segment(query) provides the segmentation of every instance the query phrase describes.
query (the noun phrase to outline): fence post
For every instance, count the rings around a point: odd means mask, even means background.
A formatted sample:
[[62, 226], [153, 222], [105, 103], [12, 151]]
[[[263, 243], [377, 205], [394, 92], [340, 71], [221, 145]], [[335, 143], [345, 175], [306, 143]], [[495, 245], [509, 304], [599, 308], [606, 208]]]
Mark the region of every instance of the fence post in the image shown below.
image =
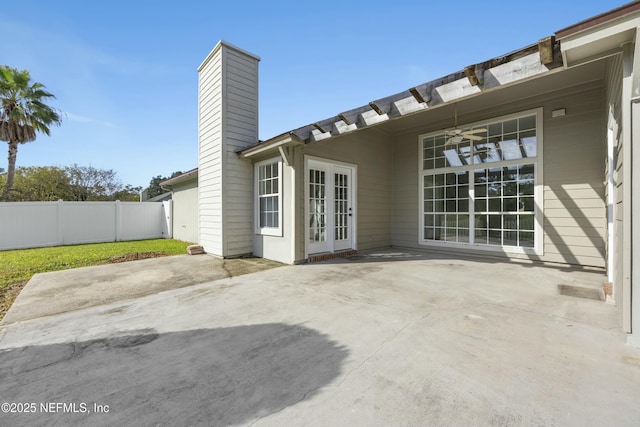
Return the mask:
[[116, 222], [115, 233], [115, 242], [120, 241], [121, 235], [121, 209], [120, 202], [121, 201], [117, 200], [114, 202], [115, 212], [115, 218]]
[[173, 200], [162, 201], [164, 220], [163, 229], [166, 224], [167, 235], [166, 233], [165, 237], [167, 239], [173, 239]]
[[64, 232], [63, 228], [64, 224], [63, 217], [63, 200], [59, 199], [57, 202], [57, 245], [64, 245]]

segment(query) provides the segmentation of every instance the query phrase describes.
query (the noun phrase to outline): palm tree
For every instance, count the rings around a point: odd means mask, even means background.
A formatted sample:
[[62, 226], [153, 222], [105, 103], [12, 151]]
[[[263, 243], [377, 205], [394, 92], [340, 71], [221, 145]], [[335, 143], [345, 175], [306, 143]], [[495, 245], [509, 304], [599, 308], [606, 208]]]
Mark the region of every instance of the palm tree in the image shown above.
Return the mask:
[[52, 124], [60, 125], [61, 119], [57, 111], [43, 102], [48, 98], [55, 98], [55, 96], [47, 91], [44, 85], [36, 82], [32, 84], [30, 73], [26, 70], [20, 70], [6, 66], [0, 66], [0, 140], [8, 142], [8, 168], [4, 196], [4, 200], [10, 200], [13, 186], [18, 145], [35, 140], [37, 131], [49, 135], [49, 128]]

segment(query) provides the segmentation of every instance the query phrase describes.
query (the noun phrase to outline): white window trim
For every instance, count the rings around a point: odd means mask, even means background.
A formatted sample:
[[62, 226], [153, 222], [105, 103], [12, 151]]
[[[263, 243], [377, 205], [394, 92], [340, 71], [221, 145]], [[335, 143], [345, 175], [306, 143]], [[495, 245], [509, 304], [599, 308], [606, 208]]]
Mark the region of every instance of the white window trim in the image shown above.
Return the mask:
[[[282, 158], [280, 156], [254, 163], [254, 204], [255, 202], [254, 215], [255, 233], [261, 235], [281, 237], [283, 236], [283, 196], [282, 192], [283, 186], [283, 165]], [[259, 191], [259, 167], [271, 163], [278, 163], [278, 227], [260, 227], [260, 214]]]
[[[424, 240], [424, 176], [441, 173], [450, 173], [454, 171], [464, 171], [468, 174], [477, 169], [479, 165], [467, 165], [459, 167], [449, 167], [433, 169], [428, 174], [423, 168], [423, 140], [427, 137], [444, 134], [444, 130], [440, 130], [418, 135], [418, 193], [419, 215], [418, 244], [426, 246], [456, 248], [465, 248], [483, 251], [544, 256], [544, 196], [543, 173], [543, 108], [539, 107], [502, 116], [494, 117], [484, 120], [471, 123], [465, 123], [459, 127], [464, 128], [469, 128], [486, 125], [534, 114], [536, 115], [536, 158], [529, 158], [503, 161], [489, 164], [483, 163], [483, 169], [493, 164], [504, 166], [512, 164], [534, 164], [534, 216], [535, 220], [534, 231], [534, 247], [530, 248], [511, 246], [488, 245], [456, 242]], [[470, 217], [473, 213], [473, 200], [471, 189], [472, 185], [470, 182], [469, 211]], [[470, 224], [470, 235], [473, 231], [472, 223]]]

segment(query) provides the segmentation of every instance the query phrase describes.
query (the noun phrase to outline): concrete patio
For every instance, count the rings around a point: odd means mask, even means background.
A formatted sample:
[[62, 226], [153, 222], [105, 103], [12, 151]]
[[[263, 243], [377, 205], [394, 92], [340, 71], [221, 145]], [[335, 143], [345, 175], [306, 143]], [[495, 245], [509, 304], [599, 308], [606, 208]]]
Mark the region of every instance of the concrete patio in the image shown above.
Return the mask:
[[[255, 426], [396, 425], [488, 425], [640, 426], [640, 351], [625, 346], [617, 307], [594, 300], [561, 295], [557, 285], [599, 287], [604, 279], [601, 272], [555, 268], [483, 258], [451, 258], [444, 254], [386, 250], [331, 262], [283, 267], [137, 297], [26, 320], [3, 323], [4, 335], [0, 342], [0, 392], [4, 402], [37, 402], [36, 414], [0, 414], [0, 425], [251, 425]], [[40, 403], [70, 402], [87, 411], [45, 413]]]

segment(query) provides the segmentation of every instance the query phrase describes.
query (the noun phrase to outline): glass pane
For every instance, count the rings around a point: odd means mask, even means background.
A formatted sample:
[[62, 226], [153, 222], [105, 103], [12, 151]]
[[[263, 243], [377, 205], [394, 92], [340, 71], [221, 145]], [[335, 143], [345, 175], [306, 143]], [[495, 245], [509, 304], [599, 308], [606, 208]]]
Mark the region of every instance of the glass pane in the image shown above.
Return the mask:
[[531, 163], [526, 165], [520, 165], [519, 168], [519, 180], [523, 181], [533, 181], [534, 177], [534, 167]]
[[499, 143], [500, 148], [502, 152], [504, 160], [514, 160], [521, 159], [523, 156], [518, 143], [517, 139], [512, 139], [510, 140], [506, 140]]
[[489, 228], [494, 229], [501, 229], [502, 227], [502, 216], [500, 215], [489, 215]]
[[424, 239], [427, 240], [433, 240], [434, 238], [434, 229], [430, 227], [425, 227], [424, 230]]
[[502, 245], [502, 241], [501, 236], [502, 232], [499, 230], [489, 230], [488, 235], [488, 243], [492, 245]]
[[510, 246], [517, 246], [518, 244], [518, 232], [515, 230], [505, 230], [503, 234], [503, 245]]
[[457, 210], [456, 204], [456, 200], [454, 199], [452, 200], [446, 200], [446, 212], [456, 212]]
[[536, 117], [537, 116], [534, 115], [525, 117], [518, 119], [518, 127], [520, 131], [525, 130], [531, 130], [531, 129], [535, 130], [536, 126]]
[[527, 181], [520, 181], [519, 183], [518, 190], [518, 194], [521, 195], [530, 195], [530, 196], [534, 195], [534, 187], [533, 180], [529, 180]]
[[487, 185], [485, 184], [476, 185], [474, 186], [475, 196], [478, 197], [483, 197], [487, 195]]
[[533, 231], [534, 229], [535, 218], [534, 215], [520, 215], [519, 218], [519, 226], [520, 230]]
[[424, 150], [424, 159], [433, 159], [435, 155], [435, 151], [433, 148], [429, 148]]
[[503, 201], [503, 208], [502, 210], [506, 212], [516, 212], [517, 210], [517, 198], [513, 197], [509, 198], [504, 198]]
[[517, 230], [518, 226], [518, 216], [516, 215], [504, 215], [503, 218], [503, 227], [504, 229], [508, 229]]
[[474, 202], [474, 208], [476, 212], [486, 212], [487, 210], [487, 200], [485, 199], [480, 199], [476, 198]]
[[507, 134], [509, 133], [516, 132], [518, 129], [518, 121], [517, 119], [514, 119], [503, 122], [503, 134]]
[[458, 199], [458, 212], [468, 212], [469, 210], [469, 200], [468, 198], [466, 199]]
[[517, 182], [513, 181], [508, 181], [504, 183], [503, 188], [503, 195], [506, 196], [516, 196], [518, 192], [518, 186]]
[[424, 204], [424, 212], [433, 212], [434, 210], [434, 205], [433, 201], [425, 201]]
[[502, 123], [497, 123], [493, 124], [488, 125], [488, 135], [491, 136], [501, 135], [502, 133]]
[[489, 201], [488, 207], [488, 211], [493, 212], [500, 212], [501, 210], [501, 200], [498, 198], [490, 198]]
[[487, 181], [490, 183], [502, 181], [502, 170], [501, 168], [498, 168], [494, 169], [489, 169], [487, 172]]
[[537, 155], [536, 136], [531, 136], [533, 137], [527, 137], [521, 138], [521, 142], [524, 150], [526, 154], [526, 157], [536, 157]]
[[528, 212], [533, 212], [534, 210], [534, 198], [532, 197], [521, 197], [520, 200], [521, 211]]
[[475, 215], [475, 225], [476, 229], [484, 229], [488, 228], [488, 216], [486, 215]]
[[424, 217], [424, 225], [427, 226], [433, 226], [434, 224], [434, 216], [430, 214], [425, 214]]
[[526, 247], [534, 247], [534, 233], [532, 232], [527, 232], [521, 231], [519, 234], [519, 246]]
[[458, 227], [461, 228], [469, 228], [469, 215], [458, 215]]
[[469, 243], [469, 229], [467, 228], [459, 228], [458, 231], [458, 242], [465, 243]]
[[475, 232], [475, 243], [478, 244], [487, 244], [487, 230], [482, 230], [476, 229]]
[[455, 198], [457, 195], [457, 189], [455, 186], [451, 186], [449, 187], [445, 187], [446, 189], [446, 193], [445, 191], [446, 198]]

